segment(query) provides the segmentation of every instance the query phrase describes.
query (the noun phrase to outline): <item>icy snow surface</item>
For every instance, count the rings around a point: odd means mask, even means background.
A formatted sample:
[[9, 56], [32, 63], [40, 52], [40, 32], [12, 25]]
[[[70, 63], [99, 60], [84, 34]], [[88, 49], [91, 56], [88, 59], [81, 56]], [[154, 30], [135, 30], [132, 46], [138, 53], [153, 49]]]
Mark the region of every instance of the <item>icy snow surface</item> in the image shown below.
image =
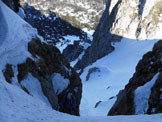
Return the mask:
[[27, 51], [27, 47], [29, 40], [30, 42], [32, 37], [36, 37], [37, 33], [37, 31], [36, 30], [32, 28], [32, 26], [27, 23], [22, 19], [15, 13], [0, 1], [0, 59], [1, 57], [0, 63], [3, 70], [5, 66], [5, 64], [9, 63], [14, 65], [25, 62], [26, 58], [26, 57], [30, 57], [32, 55]]
[[[0, 109], [0, 122], [138, 122], [145, 122], [143, 121], [152, 122], [161, 122], [162, 118], [161, 114], [146, 116], [147, 115], [130, 116], [98, 117], [94, 117], [86, 116], [76, 117], [61, 113], [54, 110], [47, 104], [44, 101], [39, 95], [41, 96], [42, 92], [40, 88], [39, 82], [30, 74], [27, 76], [29, 80], [29, 84], [24, 80], [22, 84], [29, 89], [34, 89], [34, 87], [39, 87], [38, 91], [30, 90], [32, 95], [33, 96], [29, 95], [25, 92], [17, 85], [16, 76], [12, 79], [14, 81], [14, 85], [6, 82], [1, 69], [4, 69], [6, 63], [9, 63], [13, 65], [13, 70], [17, 75], [17, 70], [16, 65], [25, 61], [26, 57], [29, 57], [30, 55], [27, 50], [27, 45], [31, 38], [36, 36], [37, 32], [30, 25], [25, 22], [17, 15], [5, 6], [0, 0], [0, 51]], [[112, 53], [104, 58], [98, 61], [91, 66], [87, 67], [82, 75], [83, 83], [84, 84], [83, 91], [83, 98], [81, 106], [81, 115], [106, 115], [107, 111], [111, 107], [115, 100], [116, 99], [108, 100], [106, 99], [117, 94], [120, 88], [122, 89], [134, 72], [134, 68], [138, 61], [144, 53], [151, 49], [152, 46], [156, 40], [148, 41], [137, 41], [133, 40], [123, 39], [122, 42], [115, 44], [116, 50]], [[97, 65], [101, 72], [94, 74], [92, 74], [89, 81], [85, 83], [85, 77], [87, 73], [89, 68], [93, 67]], [[105, 101], [99, 105], [98, 109], [94, 109], [94, 104], [99, 100]], [[32, 87], [28, 85], [32, 82]], [[5, 25], [8, 24], [8, 26]], [[94, 85], [94, 87], [91, 86]]]
[[55, 91], [55, 93], [60, 94], [63, 90], [67, 88], [70, 82], [68, 79], [66, 79], [58, 73], [54, 73], [52, 76], [52, 79], [53, 87]]
[[21, 8], [19, 8], [19, 10], [17, 14], [23, 19], [25, 18], [25, 13], [23, 9]]
[[[131, 77], [132, 77], [134, 72], [135, 72], [135, 68], [138, 62], [146, 52], [150, 51], [157, 40], [135, 40], [126, 38], [122, 38], [121, 42], [115, 43], [112, 44], [115, 46], [115, 51], [101, 59], [92, 65], [86, 68], [81, 76], [82, 81], [83, 85], [82, 102], [81, 100], [80, 110], [81, 116], [106, 116], [108, 112], [114, 103], [116, 99], [116, 96], [120, 90], [124, 89], [124, 87], [128, 82]], [[88, 73], [88, 69], [95, 67], [100, 68], [100, 72], [96, 72], [91, 74], [90, 79], [86, 82], [86, 77]], [[100, 101], [103, 101], [97, 106], [99, 107], [95, 108], [96, 103]]]
[[23, 90], [16, 86], [6, 83], [2, 73], [0, 70], [0, 78], [1, 76], [0, 83], [0, 122], [138, 122], [161, 122], [162, 118], [161, 114], [154, 115], [150, 115], [126, 116], [103, 117], [79, 117], [71, 116], [66, 114], [60, 113], [54, 110], [42, 101], [41, 100], [31, 96], [24, 92]]
[[36, 98], [37, 98], [41, 100], [48, 105], [51, 106], [48, 100], [42, 91], [41, 85], [39, 81], [37, 80], [39, 79], [37, 79], [33, 76], [32, 75], [30, 72], [24, 79], [24, 80], [21, 81], [21, 85], [27, 89], [30, 93], [30, 94]]
[[[78, 36], [70, 36], [69, 34], [68, 36], [64, 36], [65, 40], [68, 40], [65, 43], [63, 43], [64, 41], [63, 41], [60, 39], [60, 40], [62, 43], [60, 43], [56, 45], [57, 48], [59, 48], [60, 51], [61, 51], [61, 54], [63, 51], [69, 45], [74, 43], [74, 41], [78, 41], [80, 38]], [[65, 43], [67, 43], [65, 44]], [[63, 43], [63, 44], [62, 43]]]
[[151, 93], [151, 89], [155, 83], [159, 75], [159, 73], [157, 73], [153, 78], [152, 80], [147, 83], [143, 86], [139, 87], [135, 90], [135, 97], [134, 101], [135, 107], [135, 113], [138, 114], [145, 114], [147, 112], [148, 108], [148, 101]]

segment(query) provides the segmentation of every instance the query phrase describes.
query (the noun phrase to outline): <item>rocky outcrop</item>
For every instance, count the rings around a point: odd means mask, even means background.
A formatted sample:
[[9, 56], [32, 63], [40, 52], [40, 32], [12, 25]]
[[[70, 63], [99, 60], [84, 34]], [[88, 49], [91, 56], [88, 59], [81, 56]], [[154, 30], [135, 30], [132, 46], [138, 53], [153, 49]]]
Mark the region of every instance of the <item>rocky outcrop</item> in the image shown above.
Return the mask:
[[[30, 73], [40, 82], [42, 90], [44, 94], [48, 99], [48, 100], [51, 105], [55, 110], [59, 110], [59, 107], [62, 101], [62, 97], [63, 93], [66, 89], [71, 89], [69, 90], [75, 91], [76, 99], [76, 109], [74, 109], [73, 113], [68, 113], [70, 114], [79, 115], [79, 108], [81, 97], [82, 92], [82, 88], [81, 79], [80, 79], [78, 74], [70, 67], [69, 63], [67, 63], [66, 59], [61, 54], [59, 50], [55, 47], [54, 46], [43, 43], [38, 39], [33, 39], [28, 45], [28, 51], [32, 54], [33, 58], [29, 57], [27, 58], [25, 63], [17, 65], [18, 72], [17, 77], [19, 83], [23, 89], [25, 91], [30, 94], [30, 91], [21, 84], [21, 81], [25, 79], [28, 74]], [[70, 82], [68, 86], [63, 89], [60, 93], [55, 92], [56, 90], [54, 89], [58, 86], [55, 87], [58, 83], [56, 82], [63, 82], [61, 81], [57, 81], [59, 79], [54, 79], [55, 81], [53, 81], [52, 77], [54, 73], [57, 73], [65, 79], [68, 79], [69, 81]], [[4, 71], [4, 75], [7, 81], [11, 83], [12, 83], [12, 77], [14, 76], [12, 68], [12, 65], [7, 64], [9, 65], [6, 65], [6, 69]], [[64, 111], [66, 111], [66, 108], [63, 108]], [[57, 83], [57, 84], [53, 84], [56, 83]]]
[[114, 47], [110, 44], [113, 42], [115, 42], [120, 41], [121, 37], [116, 35], [114, 35], [110, 33], [110, 28], [111, 30], [112, 25], [116, 18], [117, 10], [118, 7], [122, 1], [119, 1], [113, 9], [111, 13], [109, 13], [109, 9], [112, 1], [108, 0], [106, 6], [106, 8], [103, 14], [99, 24], [97, 27], [95, 32], [93, 36], [94, 37], [93, 42], [90, 47], [86, 50], [85, 54], [82, 58], [82, 59], [78, 61], [74, 68], [77, 70], [80, 69], [84, 68], [89, 65], [95, 62], [96, 60], [101, 58], [110, 53], [114, 50]]
[[19, 11], [20, 3], [19, 5], [19, 0], [2, 0], [6, 5], [14, 11], [17, 12]]
[[88, 81], [89, 80], [91, 75], [96, 72], [101, 72], [99, 68], [97, 67], [93, 67], [89, 69], [88, 72], [87, 76], [86, 77], [86, 81]]
[[3, 73], [7, 82], [9, 83], [13, 82], [11, 80], [14, 76], [14, 71], [13, 73], [12, 65], [8, 64], [7, 63], [5, 71], [3, 71]]
[[[66, 57], [69, 62], [74, 61], [83, 51], [84, 45], [90, 44], [91, 42], [91, 40], [85, 32], [80, 29], [73, 26], [64, 20], [58, 17], [50, 8], [50, 7], [44, 12], [40, 11], [43, 9], [35, 9], [37, 8], [35, 5], [31, 6], [29, 5], [31, 2], [36, 4], [39, 1], [27, 1], [24, 3], [20, 0], [20, 2], [25, 12], [25, 14], [24, 19], [35, 28], [37, 29], [39, 33], [44, 39], [46, 41], [49, 43], [54, 45], [61, 50], [61, 54], [64, 51], [63, 55]], [[12, 9], [16, 12], [18, 12], [19, 8], [19, 0], [15, 1], [3, 1]], [[74, 48], [74, 46], [76, 46], [74, 42], [75, 42], [77, 41], [79, 48], [79, 50], [75, 47], [75, 49], [70, 52], [68, 52], [69, 48], [71, 49], [71, 44]], [[77, 49], [77, 53], [76, 54], [72, 53], [75, 52]], [[47, 3], [48, 3], [48, 1], [44, 2]], [[12, 6], [10, 5], [11, 3], [12, 5]], [[65, 51], [63, 50], [66, 49]], [[16, 11], [15, 9], [16, 7]]]
[[49, 16], [47, 16], [41, 13], [41, 11], [37, 10], [34, 7], [27, 5], [25, 7], [24, 5], [25, 12], [26, 10], [26, 15], [25, 20], [38, 30], [39, 34], [47, 41], [50, 43], [54, 43], [52, 44], [57, 45], [57, 43], [61, 43], [61, 45], [68, 43], [68, 41], [72, 41], [71, 40], [67, 40], [65, 37], [68, 35], [79, 37], [80, 41], [84, 41], [88, 40], [87, 34], [81, 30], [75, 27], [74, 27], [67, 22], [61, 19], [54, 13], [49, 10], [49, 12], [48, 10]]
[[105, 7], [105, 4], [106, 0], [53, 0], [55, 1], [49, 0], [44, 1], [36, 0], [29, 0], [31, 1], [19, 0], [21, 1], [21, 5], [23, 5], [26, 3], [27, 3], [32, 6], [33, 6], [38, 10], [42, 12], [43, 14], [48, 15], [48, 10], [52, 10], [51, 11], [56, 13], [57, 15], [71, 24], [76, 27], [81, 29], [86, 28], [91, 29], [89, 30], [94, 30], [99, 21], [99, 17], [100, 18]]
[[[43, 38], [39, 36], [37, 31], [32, 26], [27, 23], [14, 12], [10, 9], [0, 0], [0, 9], [1, 17], [6, 19], [1, 19], [5, 28], [7, 27], [8, 32], [4, 36], [0, 45], [1, 50], [0, 53], [1, 60], [0, 61], [0, 69], [3, 73], [5, 80], [2, 76], [2, 80], [5, 81], [14, 87], [21, 89], [27, 93], [27, 95], [31, 95], [32, 99], [38, 101], [44, 102], [48, 107], [51, 107], [56, 110], [63, 111], [75, 115], [79, 115], [79, 108], [81, 97], [82, 91], [82, 87], [81, 80], [78, 75], [70, 66], [70, 65], [65, 58], [60, 52], [59, 49], [43, 40]], [[72, 95], [75, 96], [75, 106], [71, 112], [65, 105], [60, 109], [62, 102], [63, 95], [65, 90], [70, 90], [74, 93], [76, 93]], [[3, 30], [0, 34], [3, 34]], [[21, 98], [17, 100], [18, 102]]]
[[72, 44], [67, 46], [68, 47], [64, 49], [63, 54], [65, 57], [66, 55], [66, 59], [70, 62], [73, 61], [78, 58], [80, 54], [84, 51], [84, 47], [82, 45], [81, 46], [79, 41], [75, 41], [73, 45]]
[[133, 76], [130, 80], [128, 84], [126, 85], [124, 90], [120, 91], [118, 95], [117, 100], [109, 112], [108, 115], [121, 115], [140, 114], [147, 114], [162, 113], [162, 65], [162, 40], [155, 44], [152, 51], [147, 53], [143, 56], [142, 60], [140, 60], [136, 68], [136, 71]]
[[102, 16], [93, 36], [93, 41], [92, 46], [87, 49], [82, 59], [75, 65], [75, 69], [77, 70], [83, 68], [93, 63], [97, 60], [110, 53], [114, 50], [113, 46], [111, 44], [112, 42], [116, 42], [120, 41], [122, 37], [132, 38], [135, 39], [144, 39], [161, 38], [158, 36], [162, 34], [159, 33], [162, 28], [162, 16], [162, 11], [160, 8], [161, 4], [162, 6], [162, 1], [158, 0], [151, 2], [143, 0], [144, 1], [138, 0], [107, 0], [106, 8]]
[[[34, 7], [27, 5], [25, 7], [26, 15], [25, 20], [38, 30], [39, 34], [49, 43], [54, 45], [59, 48], [68, 61], [74, 61], [83, 51], [83, 49], [84, 45], [89, 44], [91, 43], [90, 39], [86, 33], [79, 29], [75, 27], [74, 27], [67, 22], [61, 19], [54, 14], [56, 13], [50, 12], [49, 11], [50, 15], [48, 16], [43, 15], [40, 11], [36, 10]], [[75, 48], [72, 49], [71, 46], [71, 44]], [[69, 48], [71, 49], [70, 52], [69, 53]], [[77, 43], [78, 46], [76, 47], [76, 43]], [[78, 47], [80, 48], [78, 49], [76, 48]], [[75, 43], [73, 42], [77, 42]]]
[[109, 9], [109, 10], [111, 14], [113, 10], [119, 1], [121, 2], [120, 5], [116, 8], [116, 17], [113, 23], [110, 32], [111, 30], [111, 33], [116, 35], [123, 36], [128, 38], [139, 39], [146, 39], [159, 38], [159, 29], [160, 31], [162, 27], [161, 23], [162, 21], [161, 17], [162, 15], [162, 11], [160, 8], [161, 4], [162, 6], [162, 1], [160, 0], [154, 0], [154, 1], [150, 3], [149, 1], [145, 0], [122, 0], [117, 0], [113, 1], [111, 0], [111, 5]]

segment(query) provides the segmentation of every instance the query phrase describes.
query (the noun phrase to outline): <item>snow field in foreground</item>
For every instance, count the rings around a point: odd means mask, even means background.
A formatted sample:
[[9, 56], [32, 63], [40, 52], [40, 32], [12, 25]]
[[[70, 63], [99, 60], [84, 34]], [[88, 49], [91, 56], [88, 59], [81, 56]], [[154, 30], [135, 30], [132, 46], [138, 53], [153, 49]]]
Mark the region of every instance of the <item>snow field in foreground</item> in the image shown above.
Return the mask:
[[[142, 59], [142, 56], [149, 51], [151, 51], [154, 44], [154, 43], [158, 41], [160, 39], [150, 40], [135, 40], [126, 38], [122, 38], [121, 42], [114, 43], [115, 49], [113, 52], [99, 60], [90, 66], [86, 68], [81, 76], [83, 87], [82, 102], [81, 100], [80, 110], [81, 116], [106, 116], [108, 112], [111, 108], [116, 100], [116, 96], [120, 90], [124, 89], [125, 86], [128, 82], [135, 72], [135, 68], [138, 63], [139, 60]], [[100, 69], [100, 72], [95, 72], [90, 75], [90, 79], [86, 82], [86, 78], [89, 69], [93, 68], [96, 67]], [[96, 103], [100, 101], [103, 101], [97, 106], [99, 107], [95, 108]]]
[[0, 72], [0, 78], [1, 76], [0, 83], [0, 111], [0, 122], [138, 122], [161, 122], [162, 116], [161, 114], [151, 115], [146, 115], [126, 116], [122, 116], [104, 117], [79, 117], [73, 116], [66, 114], [61, 113], [54, 110], [46, 104], [39, 99], [29, 95], [23, 91], [23, 90], [16, 86], [7, 83], [4, 78], [2, 72]]

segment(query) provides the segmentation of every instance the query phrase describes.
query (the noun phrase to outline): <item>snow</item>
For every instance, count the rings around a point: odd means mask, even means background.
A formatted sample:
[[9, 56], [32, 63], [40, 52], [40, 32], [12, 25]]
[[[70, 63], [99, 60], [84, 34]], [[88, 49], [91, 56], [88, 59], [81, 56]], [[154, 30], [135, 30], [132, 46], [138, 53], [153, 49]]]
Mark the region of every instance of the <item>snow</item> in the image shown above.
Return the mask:
[[[162, 114], [150, 115], [121, 116], [105, 117], [99, 116], [105, 114], [115, 101], [115, 99], [107, 100], [110, 97], [114, 95], [127, 83], [129, 78], [133, 75], [135, 65], [144, 53], [151, 49], [152, 46], [156, 40], [139, 41], [133, 40], [123, 39], [122, 42], [115, 44], [116, 49], [114, 52], [93, 64], [92, 66], [87, 67], [82, 75], [82, 79], [85, 79], [87, 73], [89, 68], [96, 66], [100, 69], [100, 72], [91, 75], [90, 80], [87, 82], [83, 81], [84, 86], [83, 89], [83, 96], [82, 105], [85, 101], [85, 106], [81, 107], [81, 113], [85, 112], [87, 116], [88, 115], [94, 115], [97, 113], [98, 117], [86, 116], [77, 117], [58, 112], [52, 109], [48, 104], [43, 96], [39, 81], [35, 78], [29, 73], [26, 77], [22, 82], [22, 85], [29, 89], [32, 96], [23, 91], [18, 84], [17, 79], [17, 64], [24, 62], [27, 57], [31, 56], [27, 50], [27, 44], [31, 39], [33, 37], [38, 36], [36, 31], [30, 25], [25, 22], [17, 15], [5, 6], [0, 0], [0, 16], [1, 14], [0, 22], [1, 26], [5, 31], [0, 28], [0, 59], [0, 99], [0, 122], [73, 122], [120, 122], [144, 122], [142, 121], [151, 122], [161, 122], [162, 118]], [[1, 69], [4, 69], [6, 63], [12, 64], [15, 75], [12, 79], [13, 85], [6, 82]], [[53, 74], [53, 82], [59, 81], [57, 85], [61, 88], [55, 90], [61, 90], [66, 87], [68, 82], [59, 74]], [[91, 108], [94, 108], [93, 100], [96, 101], [101, 100], [103, 101], [96, 110]], [[83, 111], [84, 108], [87, 111]], [[94, 85], [94, 88], [91, 87]], [[4, 34], [5, 36], [1, 35]], [[66, 83], [63, 82], [66, 81]]]
[[0, 29], [0, 51], [1, 49], [0, 54], [1, 59], [0, 62], [2, 69], [4, 69], [6, 64], [8, 63], [11, 64], [16, 65], [16, 64], [25, 62], [26, 58], [27, 57], [31, 57], [31, 55], [27, 50], [27, 46], [29, 41], [31, 41], [32, 37], [36, 37], [37, 36], [37, 32], [36, 29], [33, 29], [32, 26], [27, 23], [22, 19], [15, 13], [0, 1], [0, 14], [2, 19], [0, 19], [0, 21], [2, 24], [2, 29]]
[[[1, 15], [0, 20], [0, 45], [2, 45], [6, 36], [7, 30], [8, 32], [8, 27], [3, 25], [6, 25], [6, 21], [4, 17], [2, 16], [4, 16], [2, 10], [1, 5], [0, 7], [0, 17]], [[0, 0], [0, 2], [1, 2], [1, 1]]]
[[60, 76], [62, 75], [58, 73], [54, 73], [52, 76], [52, 79], [53, 87], [55, 91], [55, 93], [60, 94], [63, 90], [67, 88], [70, 82], [67, 78], [66, 80], [63, 76]]
[[160, 100], [162, 100], [162, 95], [160, 95]]
[[143, 86], [139, 87], [136, 89], [134, 94], [135, 94], [134, 100], [135, 108], [135, 113], [138, 114], [145, 114], [147, 112], [148, 106], [148, 101], [151, 93], [151, 89], [155, 83], [160, 73], [157, 73], [153, 78], [152, 80], [147, 83]]
[[23, 19], [25, 18], [25, 13], [23, 9], [21, 8], [19, 8], [19, 10], [17, 14]]
[[48, 105], [51, 106], [49, 102], [48, 103], [48, 99], [47, 99], [42, 91], [41, 85], [39, 81], [34, 77], [33, 77], [31, 73], [30, 73], [24, 78], [25, 79], [21, 81], [21, 85], [27, 89], [32, 96], [41, 100]]
[[78, 122], [108, 122], [106, 121], [113, 122], [137, 122], [137, 121], [141, 122], [145, 121], [150, 122], [161, 122], [162, 116], [162, 114], [152, 115], [148, 115], [128, 116], [123, 116], [103, 117], [77, 117], [58, 112], [49, 107], [49, 106], [40, 100], [27, 94], [21, 89], [19, 87], [6, 83], [2, 73], [0, 70], [0, 78], [1, 76], [0, 83], [0, 111], [0, 122], [73, 122], [71, 121]]
[[[128, 82], [131, 77], [132, 77], [134, 72], [135, 72], [135, 68], [138, 62], [142, 57], [145, 53], [151, 50], [154, 44], [159, 39], [155, 40], [137, 40], [125, 38], [124, 38], [120, 41], [122, 42], [114, 43], [115, 49], [116, 50], [99, 60], [93, 64], [84, 69], [84, 71], [81, 76], [82, 81], [83, 85], [83, 89], [82, 98], [81, 102], [80, 109], [81, 116], [106, 116], [108, 112], [114, 103], [116, 99], [116, 96], [120, 90], [124, 89], [124, 87]], [[100, 72], [97, 72], [91, 75], [90, 79], [86, 82], [86, 78], [89, 69], [93, 68], [94, 67], [98, 67], [100, 70]], [[98, 101], [103, 101], [97, 106], [99, 107], [95, 108], [94, 107]], [[114, 97], [113, 99], [109, 99], [109, 98]]]
[[[59, 50], [61, 51], [62, 54], [63, 51], [68, 45], [73, 44], [74, 44], [74, 41], [77, 41], [81, 39], [77, 36], [76, 36], [72, 35], [74, 36], [68, 35], [63, 37], [65, 39], [63, 40], [60, 39], [61, 43], [56, 44], [56, 47], [60, 49]], [[65, 41], [65, 40], [66, 40], [67, 41]], [[66, 45], [65, 43], [66, 42]]]
[[82, 30], [87, 33], [88, 36], [90, 40], [93, 40], [93, 36], [92, 36], [94, 32], [94, 30], [90, 30], [87, 28], [83, 28]]
[[162, 88], [160, 90], [162, 93]]
[[156, 3], [159, 1], [162, 1], [160, 0], [152, 0], [154, 1], [150, 0], [146, 0], [145, 6], [148, 6], [144, 8], [143, 15], [142, 17], [144, 18], [145, 16], [149, 15], [149, 13], [152, 8], [155, 4]]
[[78, 57], [78, 58], [71, 62], [70, 63], [71, 67], [73, 67], [82, 57], [85, 53], [84, 50]]
[[134, 1], [133, 0], [130, 4], [131, 7], [136, 7], [137, 5], [138, 4]]

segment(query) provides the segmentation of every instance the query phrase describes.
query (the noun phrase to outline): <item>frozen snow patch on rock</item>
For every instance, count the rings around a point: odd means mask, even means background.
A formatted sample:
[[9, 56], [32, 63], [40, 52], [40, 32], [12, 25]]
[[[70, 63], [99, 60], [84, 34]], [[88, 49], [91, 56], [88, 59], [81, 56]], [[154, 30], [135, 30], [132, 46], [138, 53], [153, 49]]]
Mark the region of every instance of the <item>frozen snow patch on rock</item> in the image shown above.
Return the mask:
[[35, 77], [34, 78], [30, 72], [25, 78], [25, 79], [21, 81], [22, 86], [26, 88], [30, 93], [31, 95], [41, 100], [50, 106], [51, 106], [48, 100], [43, 93], [42, 90], [40, 82]]
[[148, 101], [151, 93], [151, 89], [155, 83], [159, 75], [159, 73], [157, 73], [150, 82], [147, 83], [143, 86], [139, 87], [136, 89], [134, 94], [135, 94], [134, 100], [135, 108], [135, 113], [138, 114], [145, 114], [147, 112], [148, 106]]
[[52, 76], [52, 80], [53, 86], [54, 89], [56, 94], [60, 94], [63, 90], [67, 88], [70, 82], [68, 79], [66, 79], [58, 73], [54, 73]]

